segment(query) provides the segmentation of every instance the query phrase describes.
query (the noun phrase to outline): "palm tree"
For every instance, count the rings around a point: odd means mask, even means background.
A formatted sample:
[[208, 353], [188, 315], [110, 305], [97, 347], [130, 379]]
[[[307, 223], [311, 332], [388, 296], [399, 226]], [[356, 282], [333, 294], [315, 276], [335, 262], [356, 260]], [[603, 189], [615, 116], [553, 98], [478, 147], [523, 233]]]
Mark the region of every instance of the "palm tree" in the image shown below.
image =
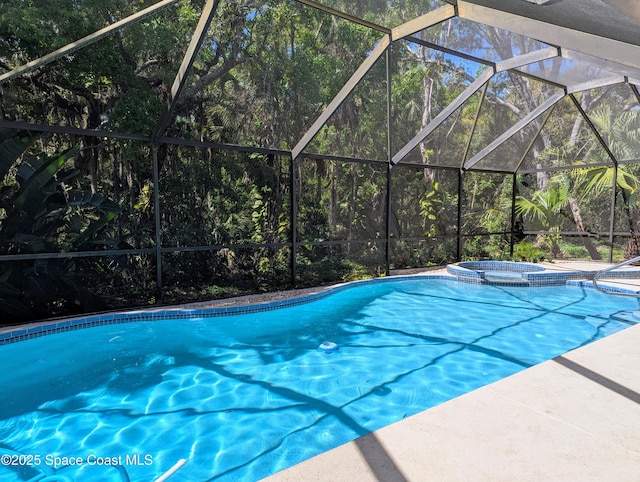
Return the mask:
[[539, 224], [543, 230], [548, 231], [549, 234], [540, 234], [538, 238], [538, 245], [548, 241], [552, 257], [556, 258], [561, 256], [561, 252], [559, 244], [560, 238], [559, 232], [566, 215], [565, 209], [569, 206], [570, 192], [568, 185], [559, 178], [555, 178], [549, 184], [546, 189], [535, 191], [532, 195], [530, 200], [520, 195], [516, 197], [515, 208], [516, 215], [521, 216]]
[[[597, 196], [608, 191], [615, 182], [622, 195], [624, 211], [626, 215], [630, 237], [625, 248], [625, 257], [629, 258], [640, 254], [640, 234], [637, 230], [640, 226], [640, 211], [638, 201], [634, 196], [640, 186], [640, 180], [635, 173], [631, 164], [620, 164], [616, 170], [613, 165], [592, 167], [576, 171], [575, 176], [577, 186], [581, 189], [583, 198]], [[608, 146], [610, 150], [618, 160], [640, 159], [640, 111], [636, 110], [626, 111], [619, 115], [614, 115], [610, 107], [605, 105], [595, 109], [591, 116], [591, 120]], [[609, 159], [600, 159], [602, 149], [589, 149], [585, 155], [584, 164], [609, 161]]]

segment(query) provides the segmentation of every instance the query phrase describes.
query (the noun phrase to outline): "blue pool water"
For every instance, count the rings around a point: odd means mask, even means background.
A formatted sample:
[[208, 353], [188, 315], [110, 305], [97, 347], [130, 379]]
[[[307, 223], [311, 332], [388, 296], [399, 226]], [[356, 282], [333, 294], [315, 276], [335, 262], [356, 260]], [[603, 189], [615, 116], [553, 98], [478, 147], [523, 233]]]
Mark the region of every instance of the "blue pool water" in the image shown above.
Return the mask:
[[[636, 299], [606, 295], [592, 289], [576, 287], [525, 288], [462, 284], [442, 279], [414, 278], [361, 283], [306, 304], [249, 314], [129, 323], [88, 328], [0, 346], [0, 454], [5, 454], [0, 469], [0, 481], [24, 480], [43, 475], [69, 477], [65, 480], [153, 481], [182, 458], [187, 460], [174, 479], [184, 481], [227, 480], [257, 480], [355, 438], [629, 326], [634, 319], [630, 312], [640, 309]], [[324, 342], [336, 343], [340, 349], [328, 354], [317, 349]], [[31, 461], [35, 467], [17, 467]]]

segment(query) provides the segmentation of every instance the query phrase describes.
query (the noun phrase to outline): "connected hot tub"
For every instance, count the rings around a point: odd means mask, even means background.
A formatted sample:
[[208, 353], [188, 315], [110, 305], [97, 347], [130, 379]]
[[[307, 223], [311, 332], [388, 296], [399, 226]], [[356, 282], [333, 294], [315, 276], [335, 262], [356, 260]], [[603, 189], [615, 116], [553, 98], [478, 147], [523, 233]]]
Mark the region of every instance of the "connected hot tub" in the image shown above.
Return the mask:
[[570, 271], [566, 272], [548, 271], [542, 266], [531, 263], [500, 261], [466, 261], [447, 266], [447, 271], [461, 281], [479, 284], [483, 283], [487, 284], [521, 286], [536, 286], [560, 284], [564, 284], [570, 279], [584, 278], [584, 272]]

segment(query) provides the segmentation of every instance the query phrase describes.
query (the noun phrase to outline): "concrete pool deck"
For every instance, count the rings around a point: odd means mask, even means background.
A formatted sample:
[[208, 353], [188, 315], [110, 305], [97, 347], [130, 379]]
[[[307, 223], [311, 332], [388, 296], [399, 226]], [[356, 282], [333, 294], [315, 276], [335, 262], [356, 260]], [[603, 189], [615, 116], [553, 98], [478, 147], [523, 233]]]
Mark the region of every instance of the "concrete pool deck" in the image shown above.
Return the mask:
[[[317, 456], [265, 479], [269, 482], [318, 481], [492, 481], [640, 481], [640, 331], [640, 324], [625, 330], [420, 413]], [[548, 269], [602, 269], [603, 263], [555, 262]], [[606, 284], [640, 291], [640, 279], [626, 279]]]

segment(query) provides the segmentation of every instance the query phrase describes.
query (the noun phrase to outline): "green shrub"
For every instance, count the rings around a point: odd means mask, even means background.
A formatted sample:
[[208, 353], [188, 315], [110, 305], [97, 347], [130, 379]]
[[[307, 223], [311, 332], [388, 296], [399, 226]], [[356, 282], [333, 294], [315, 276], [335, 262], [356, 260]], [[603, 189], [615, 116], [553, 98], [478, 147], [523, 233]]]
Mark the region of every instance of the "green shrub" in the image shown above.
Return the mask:
[[342, 275], [342, 281], [346, 282], [372, 278], [372, 274], [367, 267], [351, 261], [345, 260], [343, 263], [343, 268], [351, 270]]
[[546, 252], [539, 248], [534, 244], [527, 241], [523, 241], [514, 246], [513, 260], [532, 262], [539, 262], [547, 260], [550, 260]]
[[589, 251], [583, 246], [571, 244], [561, 244], [560, 248], [565, 258], [590, 259]]

